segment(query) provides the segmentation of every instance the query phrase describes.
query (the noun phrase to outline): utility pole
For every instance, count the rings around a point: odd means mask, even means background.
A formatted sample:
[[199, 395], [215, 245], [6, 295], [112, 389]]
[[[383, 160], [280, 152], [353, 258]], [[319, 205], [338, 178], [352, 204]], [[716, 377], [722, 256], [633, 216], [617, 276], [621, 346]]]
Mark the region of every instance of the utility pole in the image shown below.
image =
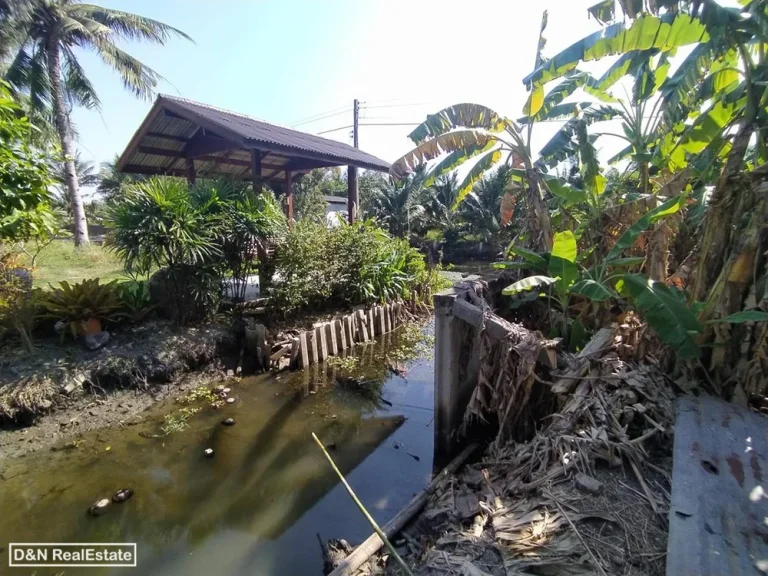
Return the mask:
[[[358, 180], [357, 177], [357, 168], [353, 166], [348, 166], [348, 220], [351, 225], [355, 222], [356, 214], [359, 207]], [[359, 107], [359, 101], [354, 98], [353, 107], [353, 146], [358, 149]]]

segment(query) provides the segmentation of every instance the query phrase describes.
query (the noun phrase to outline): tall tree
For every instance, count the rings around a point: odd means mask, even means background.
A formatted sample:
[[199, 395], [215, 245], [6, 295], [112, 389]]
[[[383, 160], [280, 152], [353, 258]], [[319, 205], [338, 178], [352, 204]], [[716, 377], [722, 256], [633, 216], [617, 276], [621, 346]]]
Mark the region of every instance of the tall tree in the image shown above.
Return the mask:
[[[53, 202], [55, 207], [70, 216], [73, 214], [72, 210], [73, 204], [67, 184], [67, 179], [66, 166], [64, 162], [58, 162], [52, 167], [51, 171], [56, 187], [56, 193]], [[100, 180], [99, 176], [95, 171], [95, 167], [93, 162], [82, 159], [78, 150], [73, 159], [78, 184], [87, 187], [93, 187], [99, 184]]]
[[128, 174], [117, 170], [117, 164], [119, 157], [117, 155], [110, 161], [102, 162], [97, 177], [97, 191], [103, 196], [105, 201], [108, 202], [115, 200], [126, 184], [138, 181], [142, 181], [147, 178], [143, 175]]
[[420, 228], [425, 214], [424, 204], [426, 193], [424, 185], [426, 174], [425, 168], [423, 165], [416, 168], [414, 172], [399, 180], [387, 179], [383, 187], [374, 190], [366, 216], [376, 218], [393, 236], [408, 238], [413, 231]]
[[80, 246], [88, 243], [87, 222], [76, 172], [73, 139], [67, 111], [68, 106], [78, 105], [88, 108], [99, 108], [100, 102], [94, 86], [88, 78], [75, 53], [76, 48], [93, 50], [105, 63], [119, 74], [126, 88], [139, 97], [146, 98], [151, 96], [160, 76], [153, 70], [125, 52], [116, 44], [123, 40], [146, 40], [163, 45], [173, 34], [189, 39], [186, 34], [161, 22], [134, 14], [83, 3], [78, 0], [21, 0], [0, 25], [0, 43], [11, 47], [0, 46], [0, 50], [8, 54], [16, 54], [5, 72], [5, 77], [17, 91], [28, 95], [32, 111], [50, 110], [61, 145], [67, 189], [71, 200], [75, 229], [75, 245]]

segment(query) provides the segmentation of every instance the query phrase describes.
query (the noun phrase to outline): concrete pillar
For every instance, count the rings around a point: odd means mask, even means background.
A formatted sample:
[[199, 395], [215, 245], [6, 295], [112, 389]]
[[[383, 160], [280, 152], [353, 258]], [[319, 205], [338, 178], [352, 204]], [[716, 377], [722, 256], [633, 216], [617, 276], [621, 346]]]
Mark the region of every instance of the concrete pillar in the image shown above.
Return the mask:
[[310, 360], [312, 364], [318, 364], [318, 348], [319, 344], [316, 331], [312, 330], [306, 332], [308, 339], [308, 343], [310, 351]]
[[318, 353], [318, 360], [321, 361], [325, 360], [328, 356], [325, 326], [323, 323], [319, 325], [314, 328], [315, 334], [315, 341], [317, 345]]
[[369, 332], [370, 339], [374, 338], [376, 334], [376, 325], [374, 317], [374, 308], [372, 307], [367, 310], [368, 333]]
[[306, 332], [301, 332], [299, 336], [299, 345], [300, 365], [303, 369], [309, 366], [309, 353]]
[[356, 325], [354, 315], [349, 315], [344, 318], [344, 325], [346, 333], [346, 337], [348, 342], [348, 346], [351, 348], [353, 347], [356, 340]]
[[385, 310], [382, 306], [378, 306], [376, 312], [378, 317], [380, 334], [384, 334], [387, 332], [386, 327], [386, 323], [384, 315], [385, 315]]
[[461, 404], [460, 357], [463, 330], [462, 321], [453, 315], [453, 304], [457, 295], [452, 288], [434, 295], [435, 317], [435, 368], [434, 372], [435, 392], [434, 398], [435, 448], [436, 457], [448, 457], [456, 447], [455, 433], [461, 423], [465, 406]]
[[358, 332], [357, 337], [357, 341], [363, 342], [367, 342], [369, 340], [368, 329], [367, 325], [368, 321], [366, 313], [362, 310], [358, 310], [356, 313], [357, 322], [356, 323], [356, 327]]
[[336, 335], [336, 321], [332, 321], [325, 324], [324, 328], [326, 332], [326, 339], [328, 346], [328, 354], [334, 356], [338, 354], [337, 340]]
[[345, 323], [345, 318], [334, 321], [334, 329], [336, 332], [339, 349], [343, 351], [347, 349], [347, 343]]

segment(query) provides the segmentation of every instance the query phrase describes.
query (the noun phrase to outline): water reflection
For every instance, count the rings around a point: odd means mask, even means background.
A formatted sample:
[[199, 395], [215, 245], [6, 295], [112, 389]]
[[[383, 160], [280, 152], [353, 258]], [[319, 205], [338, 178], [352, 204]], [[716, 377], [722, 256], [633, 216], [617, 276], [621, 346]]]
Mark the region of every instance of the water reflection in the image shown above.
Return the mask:
[[[188, 429], [164, 438], [143, 438], [138, 432], [156, 433], [164, 411], [173, 410], [174, 406], [159, 407], [146, 424], [128, 429], [101, 431], [88, 436], [75, 451], [38, 453], [17, 461], [0, 463], [0, 470], [23, 471], [0, 483], [0, 548], [0, 565], [7, 571], [7, 542], [138, 542], [140, 574], [223, 574], [320, 573], [322, 563], [316, 536], [364, 538], [370, 531], [309, 436], [314, 431], [325, 443], [334, 445], [333, 457], [380, 522], [386, 521], [426, 483], [431, 467], [432, 364], [427, 358], [412, 363], [407, 379], [390, 375], [385, 361], [389, 348], [384, 341], [360, 348], [356, 369], [365, 385], [364, 394], [352, 387], [334, 385], [342, 370], [324, 365], [288, 375], [254, 378], [232, 387], [239, 401], [217, 411], [208, 408], [192, 418]], [[85, 513], [90, 502], [127, 486], [136, 492], [128, 503], [112, 506], [105, 516], [91, 519]], [[109, 574], [109, 569], [67, 569], [65, 574]], [[219, 422], [230, 415], [236, 419], [237, 425], [224, 428]], [[204, 459], [203, 449], [214, 448], [215, 458]], [[57, 569], [38, 569], [38, 575], [60, 573]], [[406, 450], [421, 455], [418, 461], [407, 456]], [[131, 570], [115, 569], [115, 573], [126, 574]], [[29, 569], [9, 573], [29, 574]]]

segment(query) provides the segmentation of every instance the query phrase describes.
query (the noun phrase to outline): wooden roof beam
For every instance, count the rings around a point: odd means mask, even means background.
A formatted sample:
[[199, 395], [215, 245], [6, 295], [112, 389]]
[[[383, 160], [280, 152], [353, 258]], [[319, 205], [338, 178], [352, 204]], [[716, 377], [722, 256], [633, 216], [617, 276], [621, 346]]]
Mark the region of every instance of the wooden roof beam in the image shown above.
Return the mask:
[[195, 158], [229, 150], [238, 146], [237, 144], [203, 129], [197, 131], [184, 147], [183, 151], [186, 158]]

